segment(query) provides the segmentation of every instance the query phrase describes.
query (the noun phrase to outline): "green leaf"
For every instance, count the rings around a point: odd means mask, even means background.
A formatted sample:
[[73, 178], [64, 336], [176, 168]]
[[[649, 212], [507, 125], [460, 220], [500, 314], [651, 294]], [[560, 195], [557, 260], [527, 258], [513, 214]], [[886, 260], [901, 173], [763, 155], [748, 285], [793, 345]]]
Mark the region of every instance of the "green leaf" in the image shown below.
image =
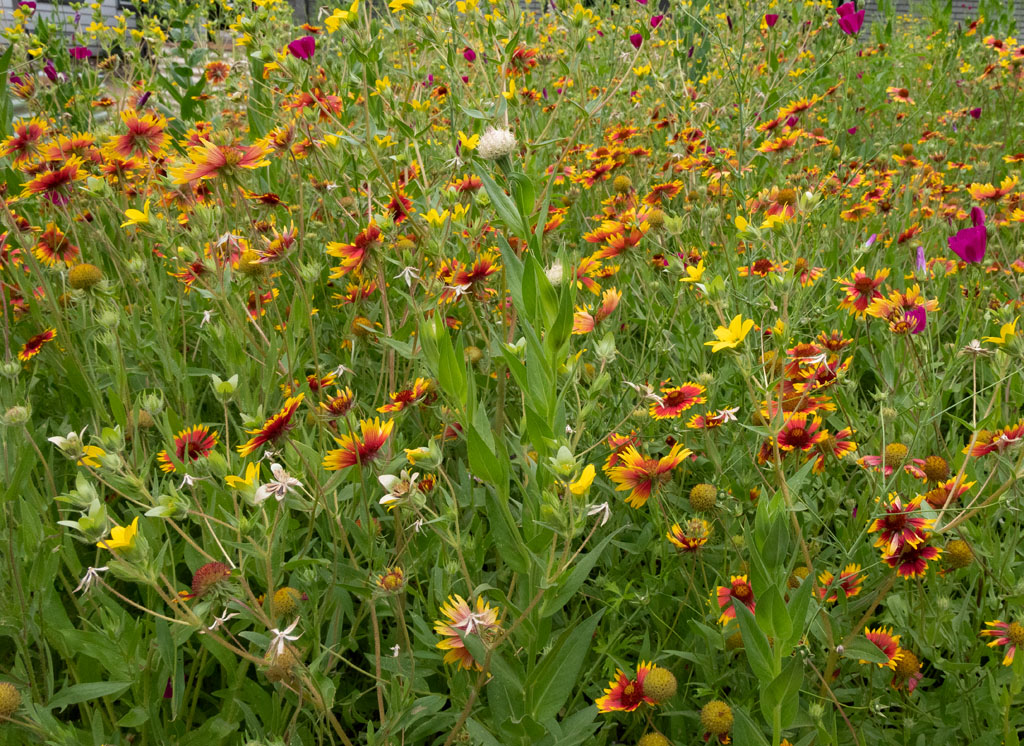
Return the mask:
[[[10, 92], [10, 87], [5, 84], [0, 92], [0, 136], [5, 138], [10, 135], [13, 116], [13, 107]], [[8, 70], [15, 46], [14, 44], [9, 44], [2, 56], [0, 56], [0, 79], [6, 83], [8, 79]]]
[[486, 192], [491, 202], [505, 226], [523, 240], [527, 240], [528, 234], [524, 229], [519, 214], [513, 201], [497, 184], [485, 170], [478, 168], [477, 173], [483, 183]]
[[766, 636], [761, 630], [757, 623], [753, 613], [742, 603], [732, 601], [733, 606], [740, 629], [744, 647], [748, 660], [754, 673], [761, 682], [769, 682], [775, 678], [774, 669], [771, 650]]
[[797, 658], [790, 658], [781, 673], [767, 685], [762, 687], [762, 694], [760, 701], [762, 713], [768, 722], [774, 722], [774, 712], [780, 711], [780, 722], [783, 729], [787, 728], [795, 717], [799, 704], [799, 692], [803, 679], [802, 662]]
[[621, 531], [627, 527], [622, 526], [607, 537], [589, 553], [578, 560], [566, 578], [559, 585], [553, 596], [546, 597], [541, 605], [540, 614], [541, 618], [545, 618], [562, 609], [567, 601], [571, 598], [585, 581], [596, 563], [612, 540]]
[[744, 708], [738, 706], [733, 708], [734, 722], [732, 734], [733, 743], [744, 746], [769, 746], [769, 742]]
[[788, 639], [792, 631], [792, 626], [786, 606], [781, 594], [776, 586], [771, 586], [758, 595], [755, 616], [759, 626], [768, 636], [777, 641]]
[[791, 633], [783, 642], [783, 655], [788, 655], [804, 633], [809, 605], [813, 589], [813, 584], [809, 578], [803, 581], [798, 589], [791, 594], [788, 606], [788, 614], [791, 625]]
[[48, 704], [48, 708], [62, 710], [68, 706], [108, 696], [117, 695], [131, 687], [132, 681], [103, 681], [77, 684], [66, 687], [52, 697]]
[[580, 624], [571, 626], [565, 630], [548, 653], [528, 678], [527, 691], [529, 711], [535, 719], [542, 722], [550, 717], [554, 717], [564, 705], [577, 681], [581, 667], [590, 648], [594, 632], [604, 612], [602, 609]]
[[844, 656], [847, 657], [883, 665], [889, 662], [888, 656], [876, 645], [864, 636], [858, 635], [845, 646]]

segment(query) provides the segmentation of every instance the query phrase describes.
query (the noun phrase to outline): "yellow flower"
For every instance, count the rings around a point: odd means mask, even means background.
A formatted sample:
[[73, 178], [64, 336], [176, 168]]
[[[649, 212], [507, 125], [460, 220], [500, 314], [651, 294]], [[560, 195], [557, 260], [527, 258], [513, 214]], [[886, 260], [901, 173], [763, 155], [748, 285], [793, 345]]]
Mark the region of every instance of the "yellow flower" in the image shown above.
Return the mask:
[[634, 73], [637, 77], [645, 77], [652, 72], [652, 68], [650, 64], [642, 66], [634, 67], [632, 68]]
[[429, 212], [424, 215], [424, 217], [431, 226], [435, 228], [442, 228], [448, 219], [450, 214], [448, 210], [444, 210], [440, 215], [433, 207]]
[[253, 462], [247, 465], [244, 477], [229, 475], [225, 477], [225, 482], [231, 487], [237, 489], [244, 487], [249, 487], [254, 486], [259, 477], [259, 466]]
[[705, 270], [705, 267], [702, 258], [696, 266], [686, 266], [685, 268], [687, 276], [680, 279], [681, 282], [694, 283], [700, 281]]
[[503, 91], [502, 94], [506, 99], [510, 101], [514, 99], [516, 94], [516, 87], [514, 79], [509, 78], [509, 84], [508, 91]]
[[737, 347], [744, 339], [754, 325], [753, 320], [744, 320], [742, 315], [738, 315], [733, 318], [728, 327], [720, 326], [715, 329], [714, 333], [716, 340], [705, 343], [706, 346], [711, 346], [713, 352], [717, 352], [723, 349]]
[[744, 217], [737, 215], [735, 218], [734, 223], [737, 230], [741, 232], [745, 232], [748, 228], [748, 221]]
[[374, 136], [374, 139], [378, 147], [384, 148], [389, 147], [395, 144], [390, 135], [391, 134], [386, 134], [384, 137]]
[[1016, 324], [1020, 317], [1016, 317], [1011, 323], [1002, 324], [999, 336], [995, 337], [984, 337], [982, 341], [1000, 345], [1006, 344], [1009, 339], [1016, 336]]
[[410, 7], [414, 4], [414, 0], [391, 0], [388, 6], [393, 13], [398, 13]]
[[359, 0], [355, 0], [347, 11], [339, 8], [334, 11], [332, 15], [325, 18], [324, 24], [331, 35], [336, 32], [342, 23], [348, 24], [354, 22], [358, 16], [358, 8]]
[[458, 12], [464, 14], [477, 8], [478, 0], [457, 0], [456, 4]]
[[150, 221], [150, 200], [147, 200], [144, 205], [143, 212], [133, 208], [128, 208], [125, 212], [126, 222], [121, 224], [121, 228], [133, 225], [148, 224]]
[[458, 133], [461, 149], [469, 151], [474, 150], [478, 146], [480, 138], [480, 134], [475, 134], [468, 136], [460, 130]]
[[97, 543], [98, 547], [111, 550], [130, 549], [134, 548], [135, 544], [135, 538], [138, 532], [138, 519], [137, 515], [130, 526], [124, 527], [116, 526], [111, 529], [111, 538]]
[[575, 495], [582, 495], [589, 489], [595, 477], [595, 468], [592, 464], [588, 464], [583, 470], [580, 476], [569, 484], [570, 492]]
[[85, 465], [93, 468], [97, 468], [101, 465], [98, 459], [100, 457], [106, 455], [105, 451], [100, 447], [92, 445], [82, 445], [82, 451], [83, 455], [77, 462], [78, 466]]
[[760, 227], [763, 229], [771, 230], [782, 225], [788, 220], [784, 212], [779, 214], [766, 216], [765, 220]]

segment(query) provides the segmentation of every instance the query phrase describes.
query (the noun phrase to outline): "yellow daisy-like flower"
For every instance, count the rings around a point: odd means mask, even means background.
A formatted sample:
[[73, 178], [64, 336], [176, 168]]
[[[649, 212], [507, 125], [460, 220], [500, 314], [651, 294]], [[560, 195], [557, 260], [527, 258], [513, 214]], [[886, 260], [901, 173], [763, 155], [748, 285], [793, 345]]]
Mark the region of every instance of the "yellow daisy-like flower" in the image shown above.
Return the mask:
[[582, 495], [589, 489], [592, 484], [595, 477], [595, 468], [592, 464], [588, 464], [583, 470], [579, 477], [569, 484], [569, 489], [572, 494], [577, 495]]
[[999, 336], [984, 337], [982, 341], [995, 344], [1002, 345], [1006, 344], [1011, 338], [1015, 337], [1017, 333], [1016, 328], [1016, 324], [1020, 317], [1016, 317], [1012, 322], [1001, 325]]
[[138, 524], [139, 518], [135, 517], [132, 523], [126, 527], [116, 526], [111, 529], [111, 537], [97, 543], [98, 547], [110, 550], [132, 549], [135, 545], [135, 539], [138, 532]]
[[727, 348], [734, 348], [739, 345], [754, 326], [754, 321], [749, 319], [744, 320], [741, 314], [733, 318], [728, 327], [720, 326], [714, 331], [715, 339], [704, 344], [712, 347], [712, 352], [717, 352]]

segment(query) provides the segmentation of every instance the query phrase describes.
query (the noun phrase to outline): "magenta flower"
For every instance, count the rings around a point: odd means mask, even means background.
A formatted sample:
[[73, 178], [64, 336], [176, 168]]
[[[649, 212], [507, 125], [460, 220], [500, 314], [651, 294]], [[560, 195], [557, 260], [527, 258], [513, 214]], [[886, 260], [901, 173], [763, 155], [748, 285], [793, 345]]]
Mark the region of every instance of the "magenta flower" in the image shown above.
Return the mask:
[[858, 128], [855, 126], [848, 129], [848, 134], [853, 135], [855, 134]]
[[83, 60], [92, 57], [93, 55], [92, 51], [86, 47], [77, 46], [69, 48], [69, 52], [72, 59], [79, 60]]
[[839, 26], [842, 31], [849, 35], [856, 35], [860, 31], [864, 21], [865, 15], [865, 10], [861, 10], [857, 11], [854, 2], [847, 2], [837, 7], [836, 12], [840, 17], [839, 22]]
[[639, 50], [643, 42], [643, 36], [639, 33], [635, 33], [630, 36], [629, 39], [630, 42], [635, 49]]
[[313, 36], [303, 36], [288, 43], [287, 47], [290, 53], [299, 60], [306, 60], [311, 58], [315, 52], [316, 46], [315, 40]]
[[968, 263], [979, 263], [983, 260], [987, 246], [987, 230], [984, 224], [979, 224], [971, 227], [962, 229], [948, 239], [948, 243], [951, 250], [964, 261]]
[[980, 107], [977, 107], [970, 109], [968, 113], [972, 118], [976, 120], [980, 118], [982, 111]]
[[32, 0], [21, 0], [18, 4], [19, 8], [26, 8], [33, 12], [37, 9], [37, 4]]
[[44, 66], [43, 71], [46, 76], [51, 82], [56, 83], [58, 80], [58, 74], [52, 60], [47, 59]]
[[779, 14], [765, 14], [764, 19], [766, 24], [769, 28], [773, 28], [776, 24], [779, 18]]
[[925, 251], [923, 246], [919, 245], [916, 251], [916, 264], [918, 271], [923, 272], [925, 271], [927, 267]]
[[651, 17], [650, 24], [652, 29], [656, 29], [662, 22], [664, 17], [663, 15], [655, 15]]
[[477, 56], [474, 50], [470, 47], [466, 47], [463, 51], [463, 56], [466, 61], [470, 63], [474, 62]]
[[915, 306], [905, 311], [905, 318], [914, 321], [915, 325], [910, 331], [911, 334], [919, 334], [923, 332], [927, 323], [927, 315], [924, 306]]
[[985, 214], [982, 208], [976, 206], [971, 208], [970, 217], [973, 226], [984, 225], [986, 220]]

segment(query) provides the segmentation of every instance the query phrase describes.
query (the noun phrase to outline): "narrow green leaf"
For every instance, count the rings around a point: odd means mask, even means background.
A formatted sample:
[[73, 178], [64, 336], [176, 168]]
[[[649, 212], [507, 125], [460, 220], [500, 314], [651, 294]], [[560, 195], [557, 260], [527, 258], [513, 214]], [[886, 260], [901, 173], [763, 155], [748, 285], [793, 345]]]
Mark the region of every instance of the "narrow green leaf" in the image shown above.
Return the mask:
[[754, 673], [760, 681], [765, 682], [772, 681], [775, 677], [771, 650], [767, 638], [758, 625], [753, 613], [744, 604], [733, 601], [733, 607], [736, 612], [736, 618], [739, 625], [747, 658]]
[[594, 632], [604, 612], [600, 610], [580, 624], [571, 626], [565, 630], [545, 657], [529, 677], [527, 688], [530, 714], [540, 722], [555, 716], [564, 705], [575, 685], [587, 653], [590, 649]]
[[117, 695], [131, 687], [132, 681], [103, 681], [77, 684], [66, 687], [59, 692], [49, 701], [48, 708], [62, 710], [67, 706], [77, 704], [107, 696]]

